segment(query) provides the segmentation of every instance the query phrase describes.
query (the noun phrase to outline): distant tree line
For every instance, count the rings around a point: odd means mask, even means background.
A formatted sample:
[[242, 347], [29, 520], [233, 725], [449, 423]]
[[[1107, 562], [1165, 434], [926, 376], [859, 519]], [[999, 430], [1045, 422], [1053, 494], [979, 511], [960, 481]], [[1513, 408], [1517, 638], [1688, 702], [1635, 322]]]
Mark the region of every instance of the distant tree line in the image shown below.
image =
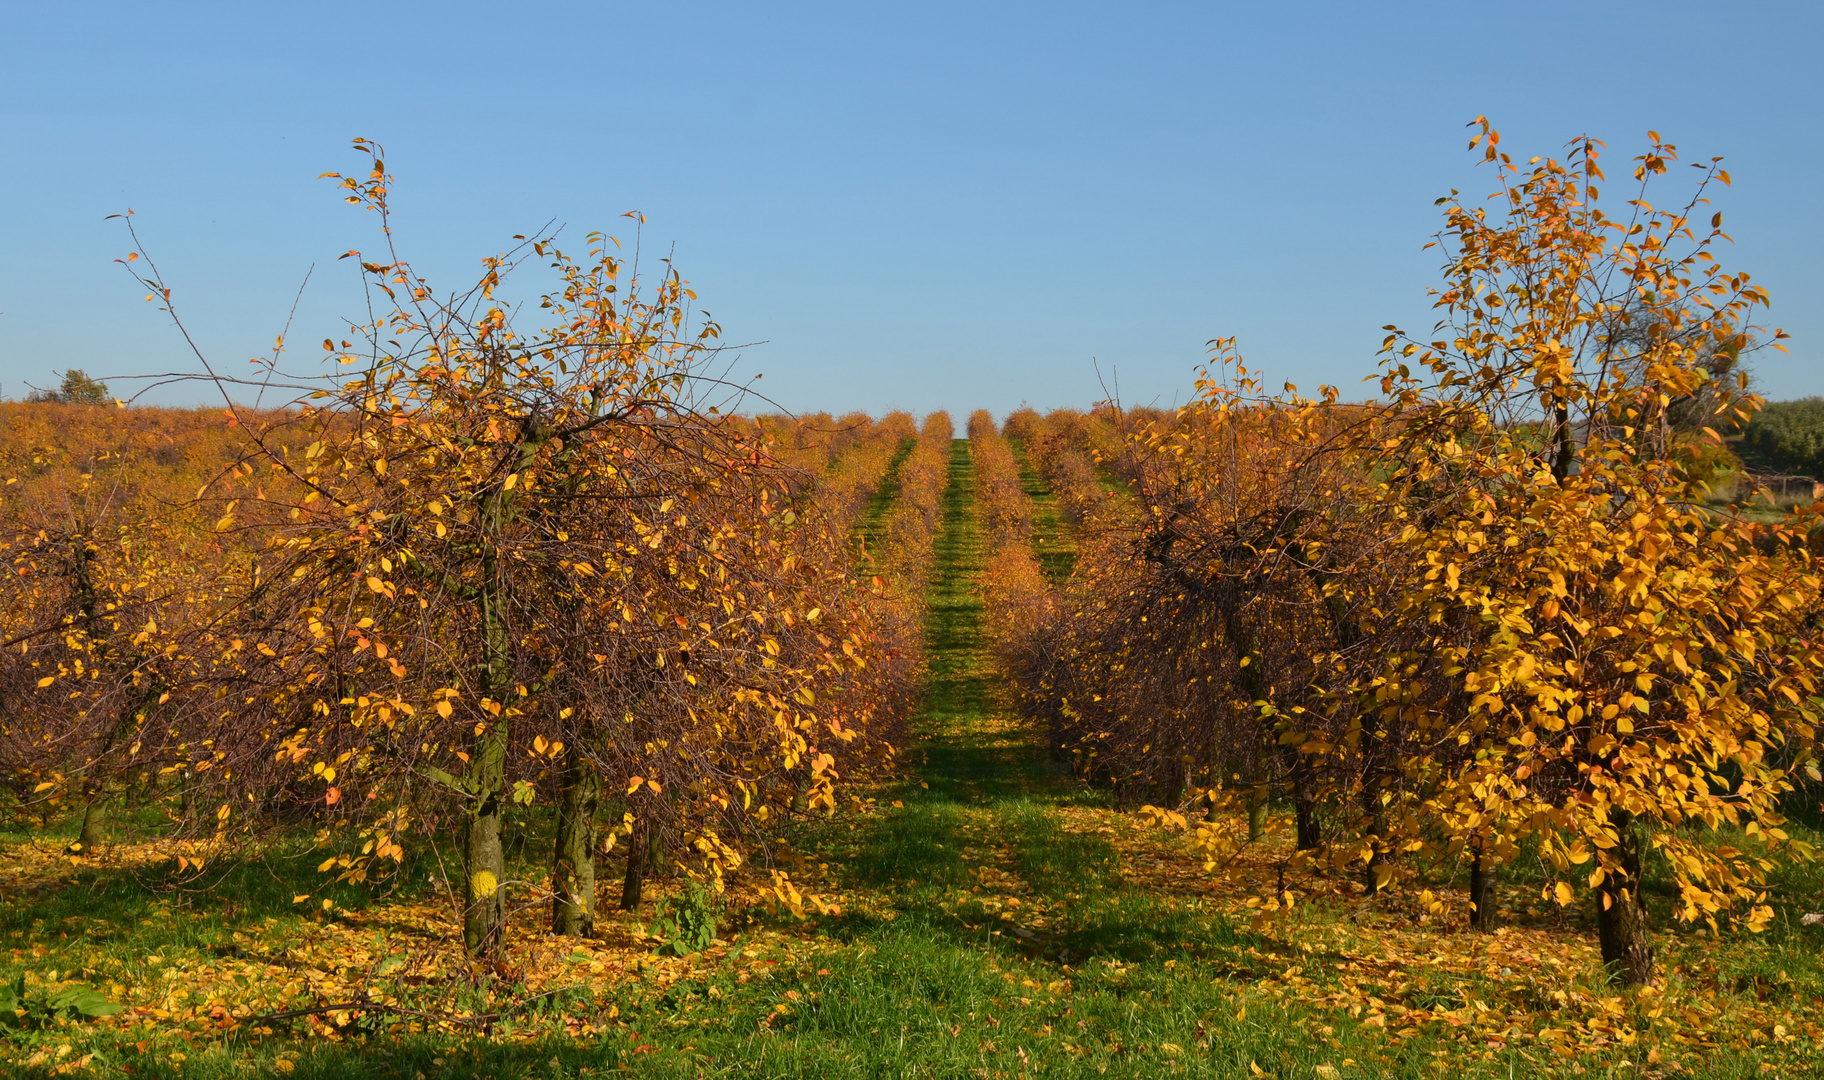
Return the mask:
[[1768, 403], [1744, 428], [1742, 441], [1744, 448], [1767, 465], [1777, 469], [1824, 479], [1824, 398], [1812, 396], [1798, 400]]

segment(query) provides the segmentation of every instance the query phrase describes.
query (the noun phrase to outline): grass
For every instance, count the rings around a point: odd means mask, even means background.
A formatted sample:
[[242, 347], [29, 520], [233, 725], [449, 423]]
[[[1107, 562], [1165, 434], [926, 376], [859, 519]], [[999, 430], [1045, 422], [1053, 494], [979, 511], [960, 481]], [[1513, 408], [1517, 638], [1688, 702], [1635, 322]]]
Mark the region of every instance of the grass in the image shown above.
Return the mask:
[[1036, 553], [1045, 576], [1054, 585], [1060, 585], [1069, 578], [1077, 557], [1075, 538], [1059, 508], [1057, 499], [1048, 481], [1036, 466], [1024, 445], [1017, 441], [1010, 441], [1019, 466], [1022, 488], [1031, 503]]
[[890, 510], [897, 497], [899, 486], [899, 476], [904, 462], [916, 445], [916, 438], [907, 438], [896, 448], [880, 485], [869, 502], [856, 526], [854, 540], [859, 550], [866, 551], [879, 547], [884, 541], [886, 521]]
[[1818, 866], [1784, 870], [1782, 919], [1759, 939], [1659, 937], [1667, 985], [1653, 994], [1620, 995], [1601, 984], [1589, 936], [1550, 911], [1501, 935], [1472, 935], [1398, 897], [1361, 901], [1342, 882], [1313, 884], [1308, 900], [1282, 919], [1254, 925], [1244, 898], [1259, 882], [1213, 883], [1173, 837], [1145, 828], [1057, 770], [1032, 734], [1009, 714], [989, 658], [975, 579], [981, 561], [966, 440], [954, 446], [927, 627], [932, 662], [924, 710], [907, 776], [872, 792], [867, 808], [803, 824], [787, 854], [842, 897], [843, 911], [798, 923], [755, 907], [728, 921], [718, 946], [690, 960], [657, 959], [635, 918], [610, 920], [601, 944], [552, 943], [528, 924], [515, 948], [528, 967], [521, 985], [471, 976], [468, 991], [495, 1003], [543, 986], [563, 991], [504, 1020], [489, 1034], [212, 1022], [209, 1003], [258, 991], [217, 976], [257, 960], [265, 978], [367, 963], [429, 942], [441, 917], [432, 860], [412, 866], [409, 883], [383, 899], [348, 885], [325, 895], [305, 842], [188, 883], [165, 863], [95, 867], [57, 862], [50, 836], [29, 851], [70, 872], [6, 887], [0, 918], [0, 967], [61, 983], [73, 974], [156, 1014], [17, 1034], [13, 1076], [50, 1076], [94, 1054], [77, 1073], [157, 1077], [568, 1078], [627, 1070], [644, 1076], [987, 1077], [1414, 1077], [1819, 1075], [1820, 934], [1792, 916], [1824, 885]]

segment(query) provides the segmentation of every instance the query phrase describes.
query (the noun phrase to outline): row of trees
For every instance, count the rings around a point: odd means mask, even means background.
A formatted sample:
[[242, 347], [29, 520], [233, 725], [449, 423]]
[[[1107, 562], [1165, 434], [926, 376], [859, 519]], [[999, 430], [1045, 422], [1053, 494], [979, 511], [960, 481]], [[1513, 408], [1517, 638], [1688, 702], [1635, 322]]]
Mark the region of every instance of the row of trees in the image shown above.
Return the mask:
[[[387, 175], [376, 146], [357, 144], [374, 158], [367, 174], [339, 180], [351, 201], [378, 214], [387, 254], [359, 262], [381, 315], [323, 343], [325, 358], [356, 373], [317, 387], [284, 374], [277, 349], [257, 377], [262, 393], [290, 384], [307, 392], [294, 406], [264, 413], [232, 405], [191, 469], [160, 468], [156, 435], [137, 422], [113, 427], [153, 446], [82, 448], [19, 445], [1, 510], [14, 571], [4, 583], [1, 747], [22, 806], [79, 798], [89, 806], [81, 848], [100, 842], [106, 808], [130, 789], [162, 800], [188, 834], [219, 841], [278, 823], [316, 823], [336, 852], [326, 867], [356, 881], [392, 873], [410, 845], [453, 831], [460, 835], [462, 874], [454, 895], [471, 955], [498, 959], [512, 908], [549, 897], [556, 932], [592, 932], [597, 852], [625, 846], [624, 905], [638, 906], [646, 876], [671, 860], [718, 886], [785, 816], [832, 805], [838, 777], [891, 761], [896, 709], [909, 699], [906, 667], [888, 662], [905, 627], [850, 558], [859, 486], [879, 481], [911, 422], [828, 424], [813, 452], [801, 423], [783, 447], [775, 423], [731, 419], [699, 372], [717, 353], [718, 326], [693, 312], [694, 294], [668, 263], [649, 275], [600, 234], [580, 260], [537, 238], [488, 261], [477, 285], [443, 299], [391, 246]], [[514, 882], [501, 844], [503, 823], [516, 807], [544, 798], [559, 809], [549, 882]], [[549, 324], [522, 330], [495, 295], [512, 269], [535, 260], [558, 284], [538, 302]], [[140, 281], [168, 306], [170, 291], [150, 268]], [[799, 894], [780, 876], [777, 895], [795, 904]], [[600, 829], [604, 803], [620, 813]]]
[[949, 481], [948, 461], [955, 429], [948, 413], [936, 412], [926, 418], [914, 443], [901, 462], [894, 478], [893, 502], [867, 558], [903, 616], [913, 628], [922, 626], [925, 604], [924, 585], [930, 580], [934, 567], [934, 541], [941, 527], [943, 498]]
[[1097, 460], [1113, 463], [1123, 458], [1124, 441], [1112, 409], [1084, 415], [1074, 410], [1059, 410], [1043, 417], [1028, 408], [1009, 415], [1004, 426], [1006, 437], [1021, 444], [1058, 501], [1060, 512], [1068, 523], [1080, 529], [1091, 525], [1117, 494], [1112, 473], [1106, 483]]
[[1763, 462], [1777, 469], [1804, 474], [1816, 480], [1824, 480], [1824, 399], [1811, 397], [1799, 400], [1769, 403], [1747, 424], [1742, 437], [1742, 443]]
[[1072, 584], [1022, 643], [1023, 698], [1088, 773], [1158, 802], [1157, 818], [1198, 836], [1214, 869], [1261, 831], [1260, 806], [1281, 797], [1293, 806], [1297, 835], [1287, 866], [1358, 867], [1372, 892], [1428, 856], [1469, 862], [1475, 923], [1490, 925], [1495, 874], [1524, 847], [1555, 866], [1560, 904], [1588, 889], [1610, 970], [1629, 983], [1652, 975], [1641, 886], [1646, 851], [1657, 849], [1677, 886], [1679, 919], [1759, 928], [1771, 915], [1761, 883], [1775, 859], [1813, 855], [1782, 829], [1781, 799], [1817, 768], [1819, 574], [1805, 542], [1813, 512], [1768, 524], [1708, 509], [1703, 447], [1758, 406], [1735, 362], [1757, 344], [1751, 315], [1767, 294], [1717, 261], [1722, 219], [1700, 214], [1710, 185], [1729, 180], [1716, 161], [1703, 164], [1695, 194], [1676, 211], [1656, 208], [1646, 189], [1677, 157], [1658, 137], [1634, 165], [1635, 192], [1613, 218], [1601, 207], [1600, 142], [1578, 139], [1565, 156], [1515, 164], [1484, 120], [1475, 142], [1500, 183], [1487, 208], [1446, 199], [1438, 327], [1421, 336], [1388, 327], [1377, 405], [1346, 405], [1335, 392], [1269, 394], [1226, 340], [1189, 406], [1166, 418], [1129, 422], [1124, 458], [1103, 464], [1129, 476], [1131, 501], [1092, 526]]
[[[998, 433], [991, 413], [977, 410], [970, 418], [968, 430], [974, 477], [975, 501], [984, 550], [980, 587], [997, 663], [1020, 685], [1032, 681], [1027, 644], [1056, 616], [1052, 609], [1053, 594], [1036, 553], [1032, 503], [1024, 489], [1018, 461], [1008, 440]], [[1008, 430], [1018, 427], [1010, 417]]]

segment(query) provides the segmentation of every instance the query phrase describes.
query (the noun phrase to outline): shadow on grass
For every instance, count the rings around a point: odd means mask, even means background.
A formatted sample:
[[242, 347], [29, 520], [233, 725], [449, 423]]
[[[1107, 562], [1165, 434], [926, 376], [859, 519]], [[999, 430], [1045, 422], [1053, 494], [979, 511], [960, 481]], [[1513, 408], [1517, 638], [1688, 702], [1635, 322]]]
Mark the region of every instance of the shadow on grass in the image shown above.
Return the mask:
[[233, 925], [299, 915], [295, 897], [308, 894], [317, 902], [328, 898], [341, 909], [363, 909], [375, 902], [374, 894], [365, 888], [326, 881], [314, 864], [321, 851], [292, 843], [258, 858], [224, 858], [211, 864], [201, 873], [179, 871], [173, 862], [136, 867], [82, 863], [71, 866], [69, 876], [48, 885], [28, 889], [0, 907], [0, 935], [22, 934], [44, 926], [75, 921], [99, 924], [92, 933], [119, 933], [149, 912], [182, 912], [182, 918], [140, 921], [138, 925], [164, 942], [190, 937], [203, 945]]

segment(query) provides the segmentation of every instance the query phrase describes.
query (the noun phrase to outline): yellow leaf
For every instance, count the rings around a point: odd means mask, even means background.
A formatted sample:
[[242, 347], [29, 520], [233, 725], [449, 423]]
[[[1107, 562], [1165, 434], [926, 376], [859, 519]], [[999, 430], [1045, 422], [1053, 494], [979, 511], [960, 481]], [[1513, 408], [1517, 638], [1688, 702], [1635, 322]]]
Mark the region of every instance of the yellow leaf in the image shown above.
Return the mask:
[[1574, 888], [1567, 882], [1559, 881], [1554, 888], [1554, 897], [1560, 906], [1567, 906], [1574, 900]]
[[440, 700], [435, 704], [434, 709], [441, 717], [448, 718], [453, 714], [453, 708], [448, 700]]
[[55, 681], [55, 677], [44, 677], [39, 680], [37, 684], [40, 688], [46, 687], [50, 685]]

